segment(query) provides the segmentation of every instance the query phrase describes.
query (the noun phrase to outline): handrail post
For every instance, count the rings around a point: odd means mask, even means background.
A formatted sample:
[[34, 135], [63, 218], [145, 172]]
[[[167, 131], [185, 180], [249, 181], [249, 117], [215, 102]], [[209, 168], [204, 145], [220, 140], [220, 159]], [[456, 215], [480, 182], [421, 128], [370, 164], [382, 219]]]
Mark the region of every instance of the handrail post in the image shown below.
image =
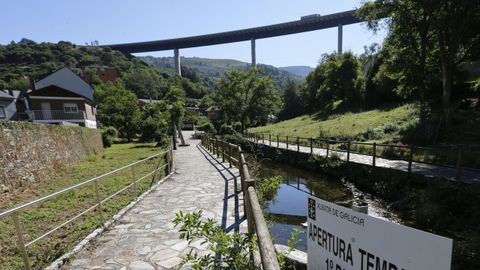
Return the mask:
[[329, 146], [330, 148], [329, 143], [330, 143], [328, 138], [326, 141], [327, 143], [326, 151], [326, 155], [327, 159], [329, 155]]
[[297, 152], [301, 151], [300, 150], [300, 143], [298, 135], [297, 137]]
[[374, 142], [373, 145], [373, 155], [372, 166], [375, 167], [376, 163], [376, 142]]
[[350, 160], [350, 154], [351, 142], [349, 139], [347, 142], [347, 162], [351, 161]]
[[171, 173], [171, 169], [170, 158], [171, 160], [170, 155], [170, 146], [169, 149], [167, 153], [166, 152], [167, 158], [167, 169], [168, 173], [166, 174], [170, 174]]
[[138, 190], [139, 192], [138, 183], [135, 178], [135, 170], [133, 165], [131, 168], [132, 174], [132, 178], [134, 182], [135, 196], [136, 198], [138, 195]]
[[461, 177], [461, 168], [462, 150], [462, 146], [460, 146], [459, 145], [457, 154], [456, 171], [456, 177], [455, 177], [457, 181], [460, 181]]
[[26, 270], [30, 270], [31, 268], [28, 256], [23, 237], [22, 227], [19, 221], [17, 212], [16, 212], [12, 214], [12, 217], [14, 222], [15, 228], [17, 235], [17, 244], [20, 251], [21, 252], [25, 267]]
[[408, 162], [408, 172], [411, 173], [412, 171], [413, 156], [414, 152], [414, 146], [412, 145], [410, 145], [409, 161]]
[[277, 141], [277, 148], [279, 148], [279, 135], [278, 134], [276, 135]]
[[102, 205], [101, 200], [99, 194], [98, 181], [94, 181], [95, 190], [95, 194], [97, 202], [98, 202], [98, 206], [97, 211], [99, 212], [100, 218], [102, 224], [103, 226], [104, 221]]
[[229, 163], [229, 168], [232, 168], [232, 164], [233, 152], [233, 148], [230, 144], [229, 146], [229, 159], [228, 157]]
[[310, 138], [310, 154], [313, 154], [313, 138]]
[[251, 186], [255, 187], [255, 181], [250, 180], [246, 180], [248, 181], [245, 181], [245, 187], [244, 191], [246, 195], [245, 197], [246, 203], [247, 227], [248, 233], [250, 236], [254, 235], [255, 231], [255, 224], [253, 215], [250, 195], [247, 189]]
[[288, 149], [289, 142], [288, 141], [288, 136], [286, 136], [286, 149]]
[[222, 162], [225, 162], [225, 142], [222, 141], [221, 144], [221, 152], [222, 154], [221, 153], [222, 158]]

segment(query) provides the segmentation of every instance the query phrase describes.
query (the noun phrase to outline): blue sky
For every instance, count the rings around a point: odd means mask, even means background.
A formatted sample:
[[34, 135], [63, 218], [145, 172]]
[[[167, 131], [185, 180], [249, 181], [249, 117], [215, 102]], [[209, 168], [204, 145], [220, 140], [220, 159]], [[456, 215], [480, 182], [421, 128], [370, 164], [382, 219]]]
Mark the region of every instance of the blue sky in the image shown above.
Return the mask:
[[[315, 0], [201, 0], [92, 0], [73, 1], [65, 0], [7, 0], [0, 3], [1, 14], [0, 19], [0, 44], [6, 44], [13, 40], [18, 41], [23, 37], [39, 42], [56, 42], [64, 40], [79, 44], [95, 40], [103, 44], [156, 40], [226, 31], [296, 20], [302, 16], [316, 13], [324, 15], [360, 7], [362, 0], [345, 0], [337, 1]], [[257, 62], [278, 66], [301, 65], [315, 66], [322, 54], [336, 50], [337, 42], [337, 30], [336, 28], [274, 38], [257, 40]], [[181, 55], [190, 57], [225, 58], [250, 62], [250, 42], [238, 43], [186, 49], [181, 50]], [[344, 26], [344, 35], [343, 48], [358, 53], [363, 52], [363, 46], [374, 42], [381, 43], [386, 33], [374, 35], [361, 24]], [[147, 53], [140, 55], [172, 56], [174, 51]]]

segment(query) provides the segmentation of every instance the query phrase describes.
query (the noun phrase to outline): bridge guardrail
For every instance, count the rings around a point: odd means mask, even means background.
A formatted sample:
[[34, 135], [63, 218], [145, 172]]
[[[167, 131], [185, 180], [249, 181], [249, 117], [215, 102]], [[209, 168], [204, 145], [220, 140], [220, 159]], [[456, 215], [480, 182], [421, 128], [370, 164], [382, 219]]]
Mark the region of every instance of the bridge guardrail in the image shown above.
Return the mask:
[[255, 186], [255, 180], [250, 178], [249, 170], [242, 150], [240, 146], [206, 136], [204, 136], [201, 141], [202, 145], [209, 151], [221, 158], [223, 163], [228, 160], [230, 167], [235, 166], [239, 169], [244, 200], [244, 213], [246, 213], [248, 230], [249, 235], [253, 235], [256, 231], [258, 245], [260, 253], [260, 259], [255, 252], [252, 252], [253, 262], [255, 266], [262, 265], [264, 270], [280, 270], [280, 268], [269, 230], [257, 197]]
[[380, 158], [391, 160], [400, 160], [408, 162], [408, 172], [412, 173], [412, 163], [421, 163], [431, 165], [455, 168], [457, 181], [461, 180], [462, 173], [464, 169], [480, 170], [480, 145], [447, 145], [431, 147], [397, 144], [388, 144], [364, 142], [349, 140], [293, 137], [274, 135], [270, 133], [246, 133], [245, 136], [252, 141], [269, 145], [279, 147], [279, 143], [284, 143], [287, 149], [300, 151], [300, 147], [309, 147], [312, 154], [315, 148], [320, 148], [325, 149], [327, 158], [333, 150], [338, 153], [345, 153], [347, 162], [350, 162], [350, 154], [360, 154], [372, 157], [372, 166], [375, 167], [377, 159]]
[[[149, 177], [152, 177], [150, 184], [152, 186], [158, 174], [161, 170], [165, 170], [165, 175], [162, 180], [172, 175], [174, 169], [172, 148], [170, 145], [166, 150], [146, 158], [90, 179], [53, 193], [9, 209], [0, 212], [0, 220], [11, 217], [14, 224], [17, 241], [17, 245], [22, 257], [25, 269], [30, 270], [31, 266], [30, 260], [27, 248], [64, 227], [88, 213], [95, 210], [100, 217], [101, 223], [102, 227], [106, 220], [103, 213], [104, 204], [112, 198], [133, 187], [135, 194], [135, 198], [139, 196], [138, 191], [139, 182]], [[26, 235], [30, 236], [31, 232], [27, 231], [24, 227], [19, 217], [22, 212], [34, 207], [40, 207], [42, 203], [45, 203], [68, 193], [74, 192], [83, 187], [88, 186], [94, 184], [94, 197], [95, 203], [84, 210], [58, 225], [50, 229], [32, 240], [27, 242], [25, 238]], [[107, 177], [120, 174], [121, 173], [131, 174], [132, 181], [130, 183], [104, 198], [100, 196], [99, 182]], [[158, 158], [158, 163], [153, 162], [154, 169], [137, 178], [135, 172], [135, 168], [146, 164], [150, 161], [154, 161]], [[163, 159], [165, 164], [161, 165]], [[132, 172], [127, 172], [128, 168]]]

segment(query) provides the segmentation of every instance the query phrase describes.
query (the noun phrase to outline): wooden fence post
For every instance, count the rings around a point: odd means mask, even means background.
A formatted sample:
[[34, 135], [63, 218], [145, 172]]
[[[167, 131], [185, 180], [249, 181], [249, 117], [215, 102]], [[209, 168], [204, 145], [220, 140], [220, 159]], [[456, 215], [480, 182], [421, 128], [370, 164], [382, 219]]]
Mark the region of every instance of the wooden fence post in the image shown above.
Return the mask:
[[30, 264], [23, 237], [23, 229], [18, 217], [18, 216], [17, 212], [13, 213], [12, 217], [14, 221], [15, 228], [17, 235], [17, 243], [18, 249], [19, 249], [23, 259], [25, 268], [26, 270], [30, 270], [31, 268]]
[[298, 135], [297, 137], [297, 152], [299, 152], [300, 148], [300, 143]]
[[328, 159], [329, 153], [329, 149], [330, 145], [328, 144], [330, 144], [329, 139], [326, 140], [327, 144], [326, 152], [326, 156]]
[[310, 138], [310, 153], [313, 154], [313, 138]]
[[222, 162], [225, 162], [225, 143], [223, 140], [221, 143], [221, 150]]
[[231, 148], [233, 148], [229, 143], [229, 159], [228, 157], [229, 163], [229, 168], [232, 168], [232, 163], [233, 153], [233, 149]]
[[262, 132], [261, 136], [262, 140], [262, 144], [266, 143], [264, 141], [264, 134]]
[[411, 173], [412, 171], [413, 156], [414, 152], [414, 146], [412, 145], [410, 145], [409, 161], [408, 162], [408, 172]]
[[374, 142], [373, 145], [373, 155], [372, 166], [375, 167], [376, 163], [376, 142]]
[[288, 149], [289, 142], [288, 141], [288, 136], [286, 136], [286, 149]]
[[276, 135], [277, 139], [277, 148], [279, 148], [279, 135], [278, 134]]
[[350, 160], [350, 154], [351, 142], [349, 139], [347, 142], [347, 162], [351, 161]]
[[271, 134], [269, 134], [269, 146], [271, 146]]

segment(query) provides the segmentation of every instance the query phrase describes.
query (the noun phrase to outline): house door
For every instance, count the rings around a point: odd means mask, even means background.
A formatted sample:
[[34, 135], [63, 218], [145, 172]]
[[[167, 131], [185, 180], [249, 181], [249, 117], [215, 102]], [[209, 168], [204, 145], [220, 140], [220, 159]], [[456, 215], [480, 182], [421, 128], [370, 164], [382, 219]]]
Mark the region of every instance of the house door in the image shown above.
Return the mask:
[[41, 103], [41, 107], [43, 118], [43, 120], [51, 120], [52, 118], [52, 114], [51, 110], [50, 103]]

